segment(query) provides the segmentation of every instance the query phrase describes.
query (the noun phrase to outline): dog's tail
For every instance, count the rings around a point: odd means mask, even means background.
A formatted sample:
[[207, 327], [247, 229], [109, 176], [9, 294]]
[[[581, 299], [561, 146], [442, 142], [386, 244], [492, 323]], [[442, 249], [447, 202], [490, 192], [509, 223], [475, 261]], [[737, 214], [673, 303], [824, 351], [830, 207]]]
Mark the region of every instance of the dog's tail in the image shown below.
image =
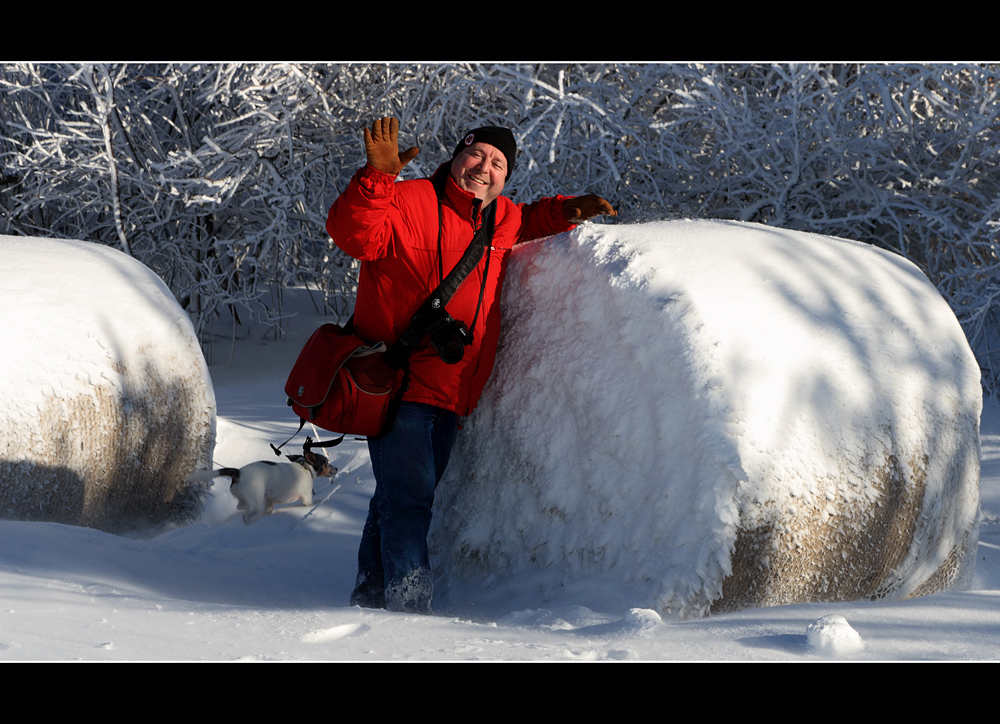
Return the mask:
[[238, 482], [240, 474], [239, 469], [233, 468], [223, 468], [215, 470], [196, 471], [186, 476], [185, 480], [190, 483], [195, 482], [204, 482], [212, 480], [217, 477], [230, 477], [233, 483]]

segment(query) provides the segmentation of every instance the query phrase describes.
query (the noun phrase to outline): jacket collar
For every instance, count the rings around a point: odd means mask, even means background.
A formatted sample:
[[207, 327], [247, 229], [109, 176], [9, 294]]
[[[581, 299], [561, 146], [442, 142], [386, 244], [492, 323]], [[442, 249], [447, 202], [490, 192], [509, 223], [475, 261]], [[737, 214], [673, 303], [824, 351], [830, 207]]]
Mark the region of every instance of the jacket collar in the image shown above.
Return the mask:
[[460, 188], [450, 174], [450, 161], [440, 166], [432, 177], [432, 181], [437, 189], [443, 188], [445, 201], [454, 208], [461, 218], [469, 220], [474, 224], [478, 223], [480, 202], [475, 195]]

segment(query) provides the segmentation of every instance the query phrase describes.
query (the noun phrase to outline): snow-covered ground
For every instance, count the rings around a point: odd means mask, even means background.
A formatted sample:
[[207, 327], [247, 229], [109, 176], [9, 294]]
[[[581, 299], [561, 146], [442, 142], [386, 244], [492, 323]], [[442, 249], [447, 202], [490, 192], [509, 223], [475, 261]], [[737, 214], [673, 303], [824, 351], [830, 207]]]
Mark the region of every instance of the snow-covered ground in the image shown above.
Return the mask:
[[[686, 620], [663, 619], [651, 609], [631, 607], [629, 598], [597, 577], [577, 576], [561, 595], [539, 598], [546, 574], [527, 574], [484, 592], [451, 590], [431, 618], [348, 607], [358, 540], [374, 484], [364, 444], [348, 440], [331, 454], [339, 475], [317, 485], [317, 506], [286, 507], [250, 526], [244, 525], [225, 479], [216, 481], [200, 522], [125, 539], [87, 528], [0, 520], [0, 660], [419, 660], [725, 660], [738, 661], [851, 659], [864, 660], [994, 660], [1000, 650], [1000, 406], [987, 402], [982, 419], [982, 522], [975, 575], [970, 589], [904, 601], [789, 605]], [[231, 367], [227, 342], [219, 342], [211, 371], [219, 410], [216, 466], [238, 466], [260, 459], [275, 459], [268, 444], [281, 442], [296, 429], [281, 388], [302, 342], [322, 320], [304, 312], [292, 320], [287, 340], [278, 343], [238, 342]]]

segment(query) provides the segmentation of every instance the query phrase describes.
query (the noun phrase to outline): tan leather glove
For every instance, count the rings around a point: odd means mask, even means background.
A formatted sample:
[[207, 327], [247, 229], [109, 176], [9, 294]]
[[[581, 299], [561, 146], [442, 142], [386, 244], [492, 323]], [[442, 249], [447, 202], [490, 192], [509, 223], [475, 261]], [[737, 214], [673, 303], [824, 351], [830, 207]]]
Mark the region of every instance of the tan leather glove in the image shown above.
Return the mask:
[[607, 201], [597, 195], [587, 195], [570, 199], [565, 202], [563, 208], [563, 215], [566, 221], [572, 223], [578, 223], [600, 215], [616, 216], [618, 214]]
[[418, 154], [419, 150], [414, 146], [400, 154], [398, 146], [398, 131], [399, 123], [396, 118], [384, 117], [373, 122], [371, 128], [364, 129], [364, 141], [368, 164], [381, 172], [395, 176]]

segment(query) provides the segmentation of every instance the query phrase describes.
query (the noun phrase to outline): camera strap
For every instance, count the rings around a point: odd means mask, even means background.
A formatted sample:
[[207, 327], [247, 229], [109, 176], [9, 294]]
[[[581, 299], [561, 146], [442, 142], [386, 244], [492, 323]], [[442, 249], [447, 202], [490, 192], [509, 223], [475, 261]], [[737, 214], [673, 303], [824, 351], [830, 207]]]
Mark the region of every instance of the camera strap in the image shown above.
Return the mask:
[[[414, 320], [386, 354], [385, 359], [391, 365], [401, 367], [410, 353], [417, 348], [427, 332], [424, 325], [416, 324], [415, 320], [429, 318], [425, 311], [443, 309], [463, 282], [478, 265], [487, 249], [491, 246], [494, 234], [496, 203], [492, 202], [482, 213], [482, 221], [461, 259], [414, 315]], [[469, 330], [474, 330], [484, 296], [490, 258], [488, 254], [475, 314]], [[438, 246], [441, 247], [443, 204], [439, 195], [438, 204]]]

